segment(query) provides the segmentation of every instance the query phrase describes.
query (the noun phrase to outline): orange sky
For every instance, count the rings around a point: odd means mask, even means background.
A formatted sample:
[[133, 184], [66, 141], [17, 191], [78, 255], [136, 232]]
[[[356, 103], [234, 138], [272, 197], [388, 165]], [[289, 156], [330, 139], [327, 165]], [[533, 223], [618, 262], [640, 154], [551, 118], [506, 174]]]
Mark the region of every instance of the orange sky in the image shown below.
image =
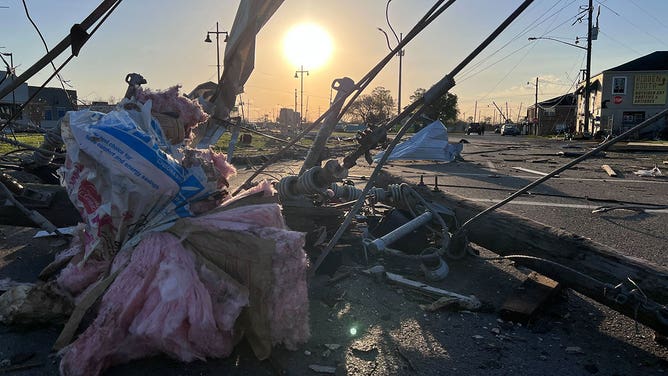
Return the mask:
[[[122, 96], [125, 90], [124, 76], [130, 72], [139, 72], [146, 77], [151, 88], [160, 89], [179, 83], [187, 92], [198, 84], [215, 78], [216, 66], [215, 43], [203, 43], [207, 30], [214, 30], [217, 20], [222, 30], [230, 30], [239, 0], [203, 0], [195, 2], [173, 2], [161, 0], [144, 0], [139, 2], [124, 2], [92, 38], [77, 57], [63, 70], [63, 76], [78, 92], [80, 98], [88, 101]], [[304, 107], [308, 101], [307, 117], [312, 120], [328, 106], [332, 79], [347, 76], [357, 81], [388, 52], [384, 37], [376, 28], [381, 27], [389, 31], [385, 21], [385, 0], [340, 0], [336, 1], [286, 0], [258, 36], [256, 68], [245, 88], [244, 101], [249, 104], [251, 119], [274, 114], [280, 106], [294, 107], [294, 90], [299, 88], [299, 80], [293, 76], [298, 67], [284, 57], [281, 41], [291, 27], [302, 22], [316, 23], [329, 32], [335, 45], [329, 64], [318, 68], [308, 68], [310, 75], [304, 79]], [[476, 99], [483, 116], [492, 116], [492, 99], [504, 108], [507, 101], [514, 118], [521, 103], [524, 108], [533, 102], [534, 87], [526, 83], [540, 76], [539, 101], [567, 93], [576, 81], [580, 70], [584, 65], [584, 51], [550, 41], [527, 41], [529, 36], [554, 36], [570, 42], [586, 34], [586, 22], [573, 24], [583, 1], [563, 0], [536, 0], [534, 4], [496, 41], [456, 78], [457, 85], [452, 91], [459, 96], [461, 114], [471, 116]], [[460, 61], [520, 4], [521, 0], [459, 0], [407, 47], [404, 59], [402, 104], [406, 105], [412, 92], [419, 87], [429, 88]], [[599, 40], [594, 42], [592, 68], [594, 73], [657, 50], [668, 50], [666, 21], [655, 15], [668, 14], [668, 1], [658, 0], [628, 1], [610, 0], [601, 8]], [[20, 0], [0, 0], [7, 8], [0, 9], [0, 20], [3, 30], [0, 40], [1, 52], [12, 52], [19, 74], [41, 57], [44, 49], [24, 14]], [[65, 36], [72, 24], [80, 22], [96, 6], [95, 2], [35, 0], [27, 2], [33, 18], [40, 27], [49, 45], [53, 46]], [[406, 33], [434, 2], [425, 0], [392, 0], [390, 7], [390, 20], [397, 31]], [[369, 87], [386, 86], [397, 99], [398, 62], [396, 57]], [[48, 69], [28, 82], [38, 86], [50, 74]]]

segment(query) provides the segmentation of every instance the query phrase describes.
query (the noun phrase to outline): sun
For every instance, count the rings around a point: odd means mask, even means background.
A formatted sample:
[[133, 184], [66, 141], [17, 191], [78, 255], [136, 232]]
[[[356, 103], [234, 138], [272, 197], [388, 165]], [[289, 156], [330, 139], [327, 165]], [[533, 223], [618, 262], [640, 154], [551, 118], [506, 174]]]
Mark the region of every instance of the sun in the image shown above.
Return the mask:
[[318, 25], [311, 23], [303, 23], [293, 27], [288, 31], [283, 40], [284, 54], [290, 63], [297, 67], [302, 66], [306, 69], [316, 69], [326, 64], [331, 56], [333, 49], [333, 43], [327, 31]]

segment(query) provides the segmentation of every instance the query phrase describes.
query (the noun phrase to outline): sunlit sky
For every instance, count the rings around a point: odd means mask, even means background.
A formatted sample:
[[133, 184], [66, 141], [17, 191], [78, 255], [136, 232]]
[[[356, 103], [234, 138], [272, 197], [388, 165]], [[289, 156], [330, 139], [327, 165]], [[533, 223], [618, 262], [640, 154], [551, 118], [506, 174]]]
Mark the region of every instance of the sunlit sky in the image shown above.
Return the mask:
[[[186, 93], [200, 83], [216, 79], [216, 44], [203, 42], [207, 31], [213, 31], [218, 21], [222, 32], [230, 29], [240, 0], [211, 0], [189, 1], [143, 0], [124, 1], [61, 74], [78, 92], [79, 98], [88, 101], [122, 97], [126, 87], [124, 76], [131, 71], [141, 73], [148, 81], [148, 87], [160, 90], [179, 83]], [[307, 118], [313, 120], [328, 107], [332, 79], [347, 76], [356, 81], [365, 75], [388, 51], [384, 37], [376, 28], [389, 29], [385, 20], [385, 0], [344, 0], [330, 1], [286, 0], [257, 37], [256, 66], [243, 95], [251, 119], [275, 115], [280, 107], [294, 107], [294, 94], [301, 82], [293, 76], [300, 67], [284, 55], [283, 41], [291, 27], [303, 23], [319, 24], [331, 37], [333, 48], [329, 61], [319, 67], [303, 67], [310, 72], [304, 79], [304, 106]], [[472, 116], [475, 100], [483, 117], [493, 115], [492, 100], [505, 109], [506, 101], [513, 118], [534, 102], [534, 86], [526, 84], [539, 76], [539, 102], [571, 91], [585, 62], [585, 50], [548, 40], [528, 41], [528, 37], [553, 37], [572, 43], [586, 35], [586, 16], [580, 24], [576, 17], [586, 0], [537, 0], [495, 42], [455, 78], [457, 84], [452, 92], [459, 96], [460, 118]], [[459, 0], [407, 46], [403, 62], [402, 105], [407, 105], [414, 89], [430, 87], [465, 57], [520, 4], [521, 0]], [[668, 0], [600, 0], [594, 2], [597, 11], [600, 5], [599, 38], [593, 42], [592, 74], [658, 50], [668, 50]], [[26, 16], [21, 0], [0, 0], [0, 52], [11, 52], [19, 75], [44, 54], [44, 48]], [[54, 46], [67, 34], [72, 24], [81, 22], [97, 5], [97, 1], [51, 0], [26, 1], [31, 15], [45, 37], [49, 46]], [[389, 10], [390, 21], [397, 32], [407, 33], [433, 4], [433, 0], [392, 0]], [[397, 98], [398, 80], [398, 57], [394, 59], [369, 87], [384, 86]], [[51, 72], [50, 66], [28, 82], [37, 87]], [[221, 55], [225, 49], [221, 38]], [[303, 46], [312, 50], [318, 46]]]

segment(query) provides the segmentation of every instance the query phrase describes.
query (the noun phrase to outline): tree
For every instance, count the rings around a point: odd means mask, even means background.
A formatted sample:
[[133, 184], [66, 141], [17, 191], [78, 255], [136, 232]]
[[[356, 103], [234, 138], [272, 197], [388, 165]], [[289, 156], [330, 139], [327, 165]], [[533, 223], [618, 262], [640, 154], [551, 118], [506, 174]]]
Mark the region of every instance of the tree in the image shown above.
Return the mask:
[[[457, 106], [458, 98], [456, 94], [446, 93], [431, 104], [424, 110], [424, 115], [433, 120], [439, 120], [444, 123], [452, 122], [456, 121], [459, 111]], [[426, 91], [424, 88], [417, 88], [410, 97], [411, 103], [415, 102], [423, 97]]]
[[378, 125], [387, 121], [394, 108], [394, 101], [389, 90], [381, 86], [374, 88], [370, 95], [361, 95], [351, 106], [349, 110], [349, 118], [355, 119], [369, 125]]

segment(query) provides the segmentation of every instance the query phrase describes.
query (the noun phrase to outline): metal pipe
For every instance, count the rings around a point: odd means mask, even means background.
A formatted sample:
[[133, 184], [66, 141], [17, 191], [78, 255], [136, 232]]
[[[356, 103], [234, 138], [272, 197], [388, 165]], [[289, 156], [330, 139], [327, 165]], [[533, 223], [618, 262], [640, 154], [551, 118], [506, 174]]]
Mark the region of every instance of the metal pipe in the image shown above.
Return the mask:
[[433, 215], [429, 210], [410, 221], [383, 236], [372, 241], [368, 245], [369, 249], [373, 251], [383, 251], [386, 247], [386, 246], [395, 242], [428, 222], [432, 219]]

